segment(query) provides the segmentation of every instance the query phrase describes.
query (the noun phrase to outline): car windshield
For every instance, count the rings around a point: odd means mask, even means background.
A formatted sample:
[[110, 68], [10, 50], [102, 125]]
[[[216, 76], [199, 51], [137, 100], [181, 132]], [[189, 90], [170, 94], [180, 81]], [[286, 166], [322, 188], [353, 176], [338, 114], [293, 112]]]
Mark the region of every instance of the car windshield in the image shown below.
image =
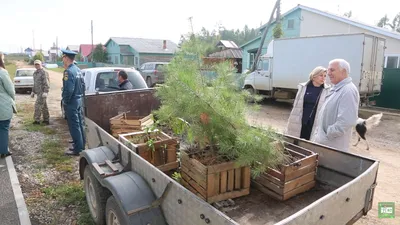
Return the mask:
[[18, 70], [16, 73], [16, 77], [22, 77], [33, 76], [34, 70]]
[[[96, 87], [95, 85], [96, 90], [103, 92], [119, 90], [120, 89], [118, 84], [119, 84], [117, 77], [117, 72], [119, 71], [114, 71], [110, 72], [104, 72], [98, 73], [97, 77], [96, 78]], [[128, 78], [128, 80], [132, 83], [133, 89], [140, 89], [147, 88], [146, 84], [143, 79], [138, 73], [132, 72], [127, 72]]]

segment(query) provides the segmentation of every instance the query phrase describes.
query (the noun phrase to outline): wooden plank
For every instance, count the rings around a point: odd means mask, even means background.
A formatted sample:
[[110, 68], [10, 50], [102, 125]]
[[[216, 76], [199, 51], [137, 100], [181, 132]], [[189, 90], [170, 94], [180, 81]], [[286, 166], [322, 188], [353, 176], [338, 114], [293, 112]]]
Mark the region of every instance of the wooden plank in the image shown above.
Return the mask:
[[217, 165], [209, 166], [208, 169], [208, 174], [218, 173], [223, 171], [227, 171], [233, 169], [234, 169], [242, 167], [235, 162], [226, 162]]
[[253, 180], [251, 183], [251, 185], [260, 191], [275, 199], [280, 200], [280, 201], [283, 200], [283, 197], [280, 195], [272, 191], [260, 184]]
[[207, 167], [195, 159], [190, 158], [184, 151], [181, 151], [181, 162], [187, 162], [191, 164], [191, 166], [195, 167], [196, 169], [202, 173], [207, 174]]
[[291, 155], [295, 157], [304, 158], [306, 157], [306, 155], [299, 153], [289, 148], [286, 148], [286, 151]]
[[179, 166], [179, 162], [172, 162], [156, 167], [160, 170], [164, 172], [169, 171], [175, 169], [177, 169]]
[[316, 161], [314, 164], [305, 167], [301, 167], [301, 168], [286, 175], [286, 180], [289, 181], [290, 181], [297, 178], [301, 176], [309, 173], [313, 171], [316, 171], [317, 163]]
[[105, 163], [111, 168], [113, 172], [115, 172], [119, 171], [115, 166], [110, 160], [105, 160]]
[[196, 194], [198, 193], [191, 185], [184, 180], [182, 178], [181, 182], [183, 186], [193, 193]]
[[293, 163], [294, 164], [300, 164], [300, 166], [296, 166], [292, 165], [287, 168], [286, 167], [285, 173], [285, 177], [286, 177], [285, 181], [288, 181], [288, 175], [294, 171], [296, 171], [302, 168], [315, 164], [316, 161], [317, 163], [317, 156], [316, 154], [314, 155], [308, 156], [305, 158], [301, 160], [299, 160]]
[[184, 166], [181, 166], [181, 170], [186, 174], [192, 179], [196, 181], [200, 185], [204, 188], [208, 187], [207, 186], [207, 180], [206, 176], [202, 175], [203, 174], [195, 173], [197, 172], [193, 170]]
[[207, 197], [211, 197], [217, 195], [219, 193], [220, 189], [219, 190], [220, 182], [220, 177], [218, 173], [214, 173], [216, 174], [211, 174], [207, 175]]
[[236, 190], [241, 189], [241, 168], [238, 168], [234, 170], [234, 175], [235, 179], [234, 188]]
[[283, 189], [283, 193], [286, 193], [295, 189], [305, 184], [315, 180], [315, 178], [316, 172], [314, 171], [307, 174], [290, 181], [286, 183], [285, 184]]
[[97, 163], [92, 163], [92, 164], [95, 169], [100, 175], [104, 175], [105, 173], [100, 167]]
[[284, 175], [279, 171], [275, 169], [271, 168], [270, 168], [265, 172], [267, 173], [274, 177], [275, 177], [280, 180], [283, 181], [285, 180]]
[[247, 195], [250, 193], [250, 189], [248, 188], [244, 189], [243, 189], [236, 191], [228, 192], [221, 194], [208, 198], [207, 197], [207, 202], [210, 203], [216, 202], [224, 200], [231, 199]]
[[192, 178], [188, 176], [185, 172], [181, 171], [181, 173], [183, 180], [196, 190], [196, 192], [200, 193], [201, 194], [205, 197], [206, 197], [206, 190], [198, 184], [195, 180], [191, 179]]
[[220, 173], [220, 193], [225, 193], [227, 190], [227, 173], [228, 172], [224, 171]]
[[166, 161], [167, 163], [176, 161], [177, 159], [177, 150], [176, 146], [173, 146], [169, 145], [166, 151]]
[[250, 187], [251, 176], [250, 171], [250, 167], [243, 167], [241, 168], [242, 172], [241, 174], [242, 182], [242, 188], [244, 188], [245, 189]]
[[288, 142], [285, 142], [285, 146], [297, 152], [307, 156], [315, 154], [315, 153], [311, 151], [306, 148], [296, 145], [293, 144]]
[[271, 174], [265, 173], [261, 174], [260, 177], [262, 177], [262, 178], [267, 180], [279, 186], [283, 186], [284, 184], [284, 182], [275, 177], [270, 175]]
[[228, 171], [227, 172], [228, 174], [227, 185], [228, 183], [227, 188], [228, 193], [229, 191], [233, 191], [234, 189], [234, 182], [235, 184], [234, 175], [234, 171], [233, 169]]
[[314, 181], [312, 181], [299, 187], [295, 189], [284, 194], [283, 199], [284, 200], [286, 200], [296, 195], [304, 192], [314, 187], [316, 182]]
[[280, 195], [283, 195], [283, 186], [276, 185], [276, 184], [269, 181], [270, 180], [264, 179], [264, 178], [260, 176], [261, 177], [257, 177], [255, 180], [258, 184], [262, 185], [266, 188], [267, 188], [272, 191]]

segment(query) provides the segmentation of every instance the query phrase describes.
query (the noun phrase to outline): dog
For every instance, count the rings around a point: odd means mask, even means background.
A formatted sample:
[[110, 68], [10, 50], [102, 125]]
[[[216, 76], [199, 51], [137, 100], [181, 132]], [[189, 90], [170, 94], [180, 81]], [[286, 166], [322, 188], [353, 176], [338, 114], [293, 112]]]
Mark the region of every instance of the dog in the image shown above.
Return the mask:
[[372, 129], [373, 127], [378, 126], [381, 120], [383, 114], [381, 113], [379, 114], [377, 114], [373, 115], [367, 119], [358, 118], [357, 121], [357, 125], [356, 123], [355, 129], [358, 135], [358, 139], [357, 143], [352, 146], [357, 146], [361, 139], [361, 138], [365, 140], [367, 144], [367, 149], [365, 150], [369, 150], [369, 146], [368, 142], [366, 138], [366, 134], [368, 130]]

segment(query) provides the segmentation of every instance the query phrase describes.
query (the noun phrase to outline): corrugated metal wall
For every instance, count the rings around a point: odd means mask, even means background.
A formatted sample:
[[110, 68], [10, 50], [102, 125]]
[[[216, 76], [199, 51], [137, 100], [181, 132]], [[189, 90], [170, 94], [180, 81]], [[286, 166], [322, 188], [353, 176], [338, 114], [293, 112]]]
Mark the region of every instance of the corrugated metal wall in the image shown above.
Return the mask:
[[376, 101], [376, 106], [386, 108], [396, 109], [400, 109], [400, 69], [389, 69], [385, 68], [383, 72], [383, 82], [380, 95], [370, 99], [370, 101]]

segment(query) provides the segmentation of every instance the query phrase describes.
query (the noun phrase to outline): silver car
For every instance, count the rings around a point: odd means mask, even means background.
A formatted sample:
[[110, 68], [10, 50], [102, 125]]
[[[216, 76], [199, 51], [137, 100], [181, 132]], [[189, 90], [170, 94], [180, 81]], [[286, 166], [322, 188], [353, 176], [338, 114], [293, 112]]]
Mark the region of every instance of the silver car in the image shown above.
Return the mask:
[[158, 83], [159, 84], [164, 83], [165, 76], [163, 67], [167, 65], [169, 63], [167, 62], [149, 62], [142, 64], [142, 65], [139, 70], [145, 80], [147, 85], [149, 88], [154, 86], [154, 85]]
[[34, 68], [20, 68], [22, 69], [17, 69], [14, 78], [14, 84], [15, 90], [17, 93], [22, 92], [31, 92], [34, 84], [33, 77], [33, 73], [37, 70]]

